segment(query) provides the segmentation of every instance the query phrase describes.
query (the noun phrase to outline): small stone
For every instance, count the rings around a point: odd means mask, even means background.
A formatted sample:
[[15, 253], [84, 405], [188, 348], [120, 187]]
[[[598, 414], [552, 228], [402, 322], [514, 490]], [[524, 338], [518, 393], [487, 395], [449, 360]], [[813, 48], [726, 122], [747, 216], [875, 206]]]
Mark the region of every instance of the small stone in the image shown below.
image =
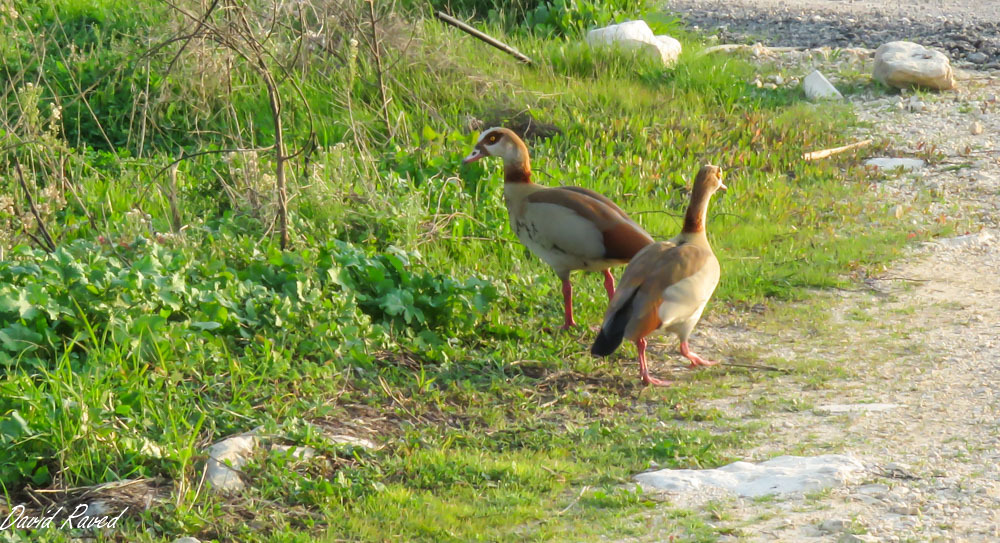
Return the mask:
[[970, 131], [972, 135], [978, 135], [982, 134], [984, 130], [982, 124], [978, 121], [974, 121], [970, 127]]
[[818, 529], [823, 532], [832, 534], [844, 532], [846, 528], [850, 526], [850, 522], [844, 519], [829, 519], [819, 523]]
[[[885, 465], [884, 469], [890, 476], [898, 478], [916, 478], [912, 473], [912, 467], [907, 464], [899, 462], [892, 462]], [[906, 486], [900, 486], [899, 490], [907, 490]]]
[[200, 542], [197, 538], [191, 537], [187, 536], [189, 537], [182, 537], [177, 539], [172, 542], [174, 543], [200, 543]]
[[324, 436], [327, 441], [333, 444], [342, 445], [347, 445], [369, 449], [378, 449], [377, 445], [368, 439], [347, 435], [330, 434]]
[[208, 451], [208, 458], [205, 468], [206, 472], [205, 479], [212, 489], [218, 492], [229, 493], [243, 489], [245, 485], [238, 471], [247, 461], [247, 457], [251, 455], [257, 444], [256, 437], [252, 435], [239, 435], [230, 437], [211, 446]]
[[904, 211], [903, 206], [897, 204], [893, 209], [893, 214], [894, 216], [897, 220], [902, 218]]
[[895, 514], [908, 516], [919, 515], [919, 510], [916, 506], [901, 504], [897, 504], [890, 509], [891, 512]]
[[907, 103], [907, 109], [912, 112], [921, 112], [927, 110], [927, 105], [916, 96], [912, 96]]
[[989, 58], [987, 55], [981, 52], [973, 52], [966, 56], [966, 59], [970, 62], [977, 64], [982, 64], [986, 63]]
[[866, 160], [864, 165], [873, 167], [882, 170], [891, 170], [900, 169], [908, 171], [923, 168], [925, 163], [923, 160], [910, 158], [894, 158], [880, 157]]
[[824, 75], [817, 70], [813, 70], [802, 82], [802, 86], [806, 96], [809, 100], [814, 101], [826, 99], [843, 99], [842, 95], [827, 79]]

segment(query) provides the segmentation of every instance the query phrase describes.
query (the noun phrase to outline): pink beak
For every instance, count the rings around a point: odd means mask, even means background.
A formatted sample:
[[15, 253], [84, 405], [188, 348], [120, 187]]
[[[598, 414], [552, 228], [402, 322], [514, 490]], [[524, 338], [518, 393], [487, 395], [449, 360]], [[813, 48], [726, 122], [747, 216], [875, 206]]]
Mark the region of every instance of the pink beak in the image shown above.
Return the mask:
[[477, 147], [472, 150], [470, 154], [463, 159], [462, 163], [467, 164], [481, 159], [487, 156]]

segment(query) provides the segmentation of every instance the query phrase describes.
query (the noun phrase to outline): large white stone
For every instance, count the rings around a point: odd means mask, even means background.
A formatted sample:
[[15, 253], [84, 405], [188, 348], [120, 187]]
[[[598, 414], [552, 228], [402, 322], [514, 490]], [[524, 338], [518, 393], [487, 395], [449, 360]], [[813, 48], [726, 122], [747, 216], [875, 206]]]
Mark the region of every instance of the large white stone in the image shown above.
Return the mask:
[[206, 463], [206, 470], [205, 481], [216, 491], [226, 493], [236, 492], [243, 489], [245, 485], [238, 472], [245, 464], [257, 445], [257, 438], [252, 435], [238, 435], [223, 440], [211, 446], [208, 451], [209, 458]]
[[876, 50], [874, 62], [873, 77], [884, 84], [899, 88], [918, 86], [938, 90], [946, 90], [954, 88], [955, 84], [953, 72], [948, 57], [940, 52], [928, 49], [916, 43], [903, 41], [885, 43]]
[[781, 456], [758, 464], [738, 462], [719, 468], [706, 470], [673, 470], [667, 469], [643, 473], [634, 477], [644, 488], [663, 490], [679, 493], [700, 492], [709, 487], [717, 488], [742, 497], [754, 497], [777, 494], [807, 493], [843, 485], [864, 474], [865, 468], [861, 462], [849, 456], [832, 454], [815, 457]]
[[814, 101], [826, 99], [843, 99], [842, 95], [827, 79], [821, 72], [815, 70], [803, 79], [802, 86], [807, 99]]
[[667, 35], [656, 36], [645, 21], [639, 20], [626, 22], [592, 30], [587, 33], [586, 41], [591, 47], [616, 46], [628, 49], [638, 49], [647, 50], [654, 54], [658, 55], [665, 65], [669, 65], [676, 61], [681, 52], [681, 45], [679, 41]]

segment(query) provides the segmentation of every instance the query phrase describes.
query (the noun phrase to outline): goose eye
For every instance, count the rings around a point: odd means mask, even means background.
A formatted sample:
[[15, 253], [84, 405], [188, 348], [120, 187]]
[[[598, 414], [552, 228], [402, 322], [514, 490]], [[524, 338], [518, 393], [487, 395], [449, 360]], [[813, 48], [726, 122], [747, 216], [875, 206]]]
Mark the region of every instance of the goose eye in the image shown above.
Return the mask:
[[491, 135], [488, 139], [489, 143], [495, 143], [497, 140], [497, 136], [495, 135]]

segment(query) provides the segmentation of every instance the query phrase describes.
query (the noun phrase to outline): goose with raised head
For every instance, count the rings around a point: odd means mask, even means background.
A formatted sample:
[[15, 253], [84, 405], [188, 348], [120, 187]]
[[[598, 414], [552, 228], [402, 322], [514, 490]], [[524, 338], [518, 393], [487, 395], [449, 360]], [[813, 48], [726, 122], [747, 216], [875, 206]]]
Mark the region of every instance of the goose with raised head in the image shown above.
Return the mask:
[[504, 196], [512, 228], [520, 241], [553, 269], [561, 281], [564, 306], [564, 330], [576, 325], [572, 310], [572, 287], [569, 280], [570, 273], [575, 270], [603, 272], [605, 288], [610, 299], [615, 294], [615, 284], [609, 268], [615, 265], [627, 264], [641, 249], [654, 242], [651, 236], [612, 201], [599, 193], [581, 187], [548, 187], [532, 183], [529, 153], [525, 143], [512, 131], [505, 128], [491, 128], [482, 132], [473, 150], [462, 162], [469, 163], [490, 156], [502, 157], [504, 170]]
[[644, 383], [663, 386], [671, 383], [650, 376], [645, 358], [646, 336], [657, 330], [663, 330], [674, 334], [679, 338], [681, 354], [690, 360], [690, 368], [717, 364], [699, 356], [690, 350], [688, 338], [699, 320], [720, 279], [721, 272], [719, 263], [707, 239], [705, 226], [709, 201], [714, 192], [728, 188], [722, 183], [722, 170], [716, 166], [706, 165], [700, 169], [695, 180], [681, 233], [668, 241], [650, 244], [632, 259], [622, 276], [619, 288], [610, 302], [600, 331], [591, 349], [592, 354], [604, 357], [613, 353], [626, 338], [636, 344], [641, 379]]

